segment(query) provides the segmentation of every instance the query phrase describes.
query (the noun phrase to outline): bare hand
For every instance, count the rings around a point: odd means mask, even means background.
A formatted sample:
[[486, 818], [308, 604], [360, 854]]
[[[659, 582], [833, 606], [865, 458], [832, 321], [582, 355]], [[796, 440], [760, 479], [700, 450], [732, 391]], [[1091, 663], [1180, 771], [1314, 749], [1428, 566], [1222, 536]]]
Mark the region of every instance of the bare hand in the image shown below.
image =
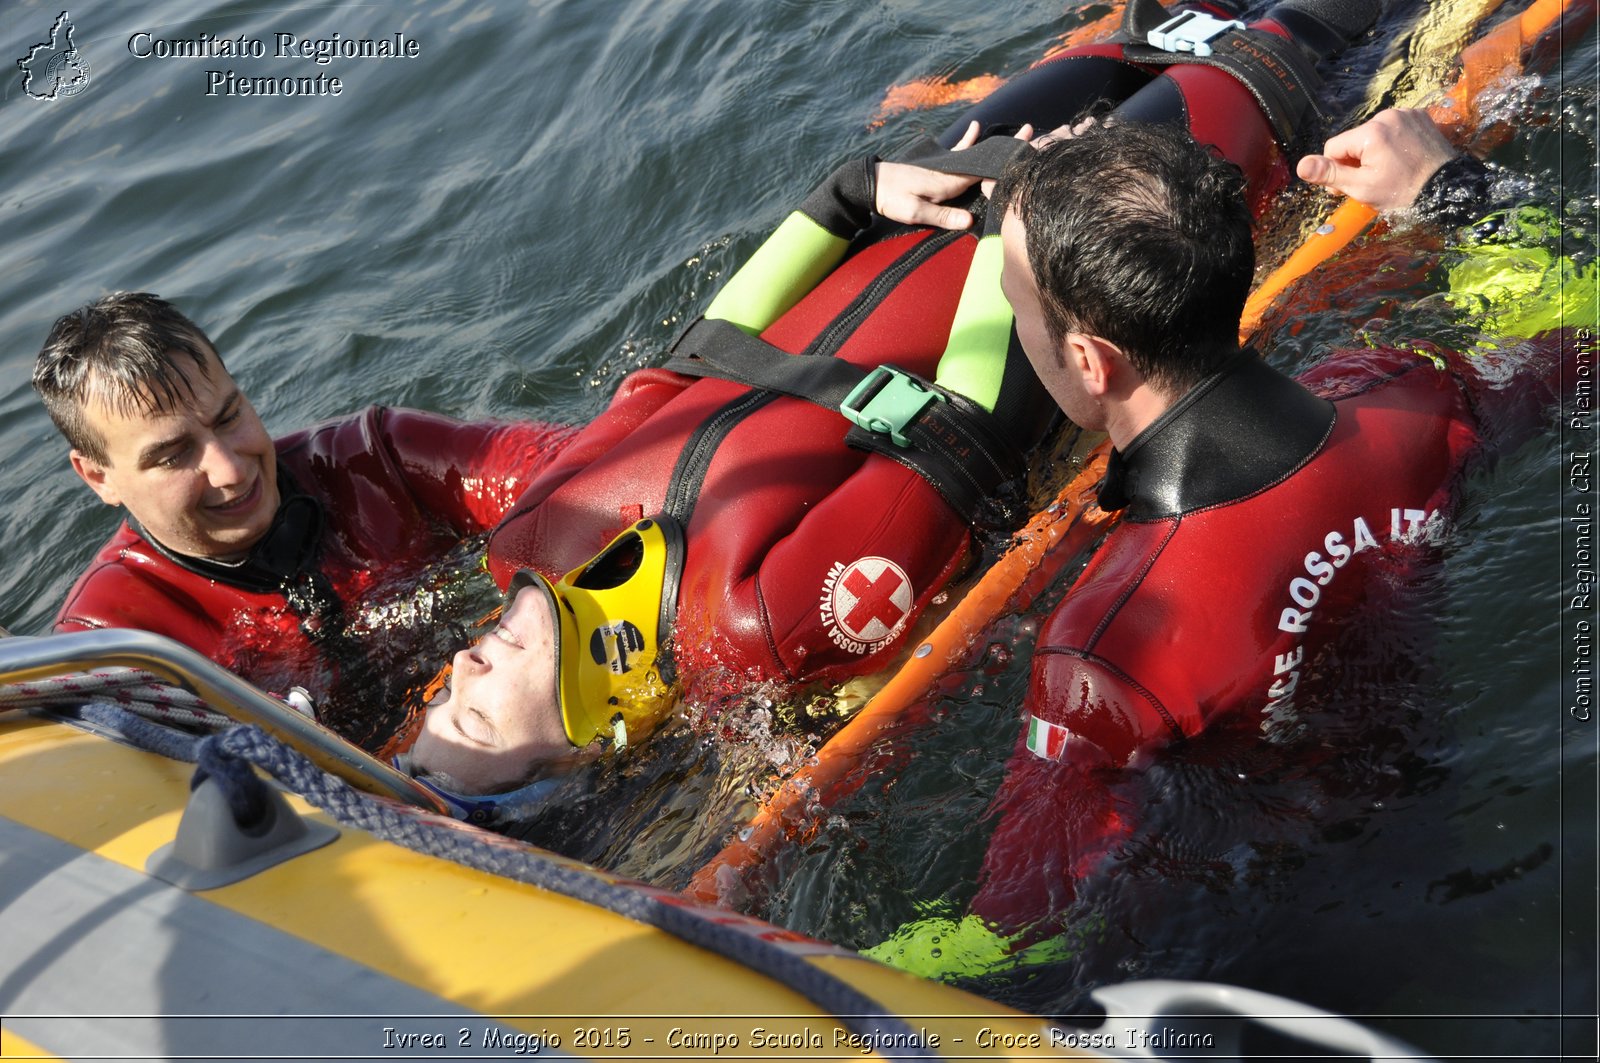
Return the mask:
[[[880, 162], [878, 166], [875, 210], [881, 216], [901, 223], [927, 225], [947, 229], [967, 229], [974, 223], [970, 212], [947, 205], [945, 201], [964, 193], [980, 180], [976, 176], [946, 174], [909, 164]], [[951, 150], [960, 151], [970, 147], [978, 141], [980, 125], [974, 120]], [[1034, 133], [1033, 126], [1025, 124], [1014, 136], [1023, 141], [1031, 140]], [[990, 196], [995, 183], [992, 179], [983, 179], [982, 193]]]
[[946, 174], [908, 164], [880, 161], [877, 170], [875, 209], [879, 215], [898, 222], [957, 230], [970, 228], [974, 219], [969, 211], [947, 205], [946, 201], [970, 189], [979, 179], [973, 176]]
[[1376, 209], [1385, 210], [1411, 206], [1432, 174], [1457, 153], [1424, 110], [1387, 109], [1365, 123], [1328, 139], [1322, 155], [1307, 155], [1297, 164], [1297, 174], [1304, 180], [1358, 200]]

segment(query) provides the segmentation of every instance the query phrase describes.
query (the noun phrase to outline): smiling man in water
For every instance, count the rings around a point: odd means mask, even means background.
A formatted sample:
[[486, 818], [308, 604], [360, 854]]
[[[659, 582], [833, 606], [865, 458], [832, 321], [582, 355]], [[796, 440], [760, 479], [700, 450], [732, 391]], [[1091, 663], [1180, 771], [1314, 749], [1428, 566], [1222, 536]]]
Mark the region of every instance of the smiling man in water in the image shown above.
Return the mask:
[[144, 293], [117, 293], [57, 320], [37, 359], [32, 382], [69, 445], [71, 467], [104, 503], [124, 509], [127, 517], [73, 586], [54, 623], [57, 631], [134, 627], [173, 637], [268, 690], [308, 689], [324, 721], [356, 740], [384, 738], [389, 729], [374, 705], [397, 705], [405, 670], [384, 664], [435, 655], [437, 621], [423, 609], [397, 623], [378, 619], [414, 594], [417, 581], [465, 538], [490, 528], [532, 475], [557, 453], [571, 430], [539, 424], [464, 423], [430, 414], [379, 407], [273, 441], [205, 333], [167, 301]]
[[[267, 533], [278, 508], [277, 464], [271, 440], [257, 414], [207, 342], [183, 323], [173, 321], [177, 356], [190, 364], [173, 363], [174, 373], [124, 388], [98, 372], [88, 377], [84, 402], [53, 402], [51, 411], [74, 444], [69, 456], [72, 468], [107, 505], [124, 506], [154, 540], [177, 553], [225, 562], [241, 558]], [[192, 468], [196, 475], [178, 474]]]

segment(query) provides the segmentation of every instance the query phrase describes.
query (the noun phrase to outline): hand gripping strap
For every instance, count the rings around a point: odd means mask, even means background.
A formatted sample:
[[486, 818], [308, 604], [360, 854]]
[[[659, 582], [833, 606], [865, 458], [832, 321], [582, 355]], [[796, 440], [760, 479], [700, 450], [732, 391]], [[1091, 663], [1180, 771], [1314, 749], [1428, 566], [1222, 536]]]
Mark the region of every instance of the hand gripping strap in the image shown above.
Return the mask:
[[[1014, 506], [997, 500], [1002, 486], [1026, 472], [1026, 461], [993, 414], [960, 395], [888, 366], [865, 368], [832, 357], [792, 355], [721, 320], [701, 319], [689, 327], [673, 346], [664, 368], [685, 376], [726, 380], [756, 389], [797, 398], [840, 411], [857, 423], [845, 437], [849, 445], [890, 457], [918, 473], [933, 486], [969, 525], [1011, 522], [1019, 515]], [[903, 418], [886, 419], [874, 413], [873, 403], [892, 387], [926, 392], [931, 398]]]
[[1004, 136], [992, 136], [984, 139], [968, 148], [957, 151], [945, 149], [931, 138], [922, 138], [912, 144], [897, 161], [903, 162], [944, 173], [972, 176], [987, 179], [998, 179], [1010, 161], [1027, 146], [1027, 142]]
[[[955, 151], [944, 148], [931, 138], [925, 137], [913, 142], [898, 160], [942, 173], [971, 176], [989, 180], [998, 180], [1010, 162], [1022, 151], [1027, 149], [1028, 142], [1005, 136], [991, 136], [966, 149]], [[983, 215], [982, 236], [998, 234], [1002, 219], [998, 212], [989, 211]]]

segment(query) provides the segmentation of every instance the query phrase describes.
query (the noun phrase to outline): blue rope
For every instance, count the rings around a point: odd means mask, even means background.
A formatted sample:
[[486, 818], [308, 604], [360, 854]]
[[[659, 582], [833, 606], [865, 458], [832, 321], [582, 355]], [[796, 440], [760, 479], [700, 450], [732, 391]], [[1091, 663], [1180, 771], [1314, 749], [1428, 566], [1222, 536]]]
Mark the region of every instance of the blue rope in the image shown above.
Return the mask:
[[310, 760], [253, 725], [241, 725], [200, 739], [147, 721], [116, 706], [98, 704], [83, 707], [84, 718], [115, 730], [139, 747], [200, 765], [191, 788], [209, 775], [222, 787], [239, 823], [252, 822], [239, 811], [259, 815], [265, 784], [248, 766], [254, 764], [343, 824], [416, 851], [544, 889], [649, 925], [782, 983], [825, 1011], [887, 1058], [942, 1059], [907, 1022], [891, 1014], [874, 998], [779, 946], [706, 918], [695, 905], [670, 903], [622, 884], [608, 882], [560, 859], [529, 849], [484, 845], [465, 832], [404, 815], [317, 768]]
[[119, 735], [138, 748], [176, 760], [193, 763], [197, 760], [200, 737], [153, 722], [121, 706], [107, 702], [90, 702], [79, 707], [76, 714], [81, 719]]
[[268, 799], [265, 784], [255, 773], [248, 762], [230, 754], [217, 742], [207, 739], [199, 744], [198, 768], [191, 780], [190, 786], [191, 792], [209, 778], [215, 779], [227, 799], [234, 822], [241, 827], [249, 827], [261, 822], [266, 813]]
[[252, 770], [247, 762], [223, 752], [220, 746], [180, 730], [151, 721], [119, 705], [93, 701], [82, 706], [76, 711], [79, 718], [115, 733], [140, 748], [177, 760], [199, 763], [189, 788], [195, 790], [208, 778], [216, 778], [237, 824], [247, 826], [257, 823], [265, 813], [267, 797], [264, 783]]

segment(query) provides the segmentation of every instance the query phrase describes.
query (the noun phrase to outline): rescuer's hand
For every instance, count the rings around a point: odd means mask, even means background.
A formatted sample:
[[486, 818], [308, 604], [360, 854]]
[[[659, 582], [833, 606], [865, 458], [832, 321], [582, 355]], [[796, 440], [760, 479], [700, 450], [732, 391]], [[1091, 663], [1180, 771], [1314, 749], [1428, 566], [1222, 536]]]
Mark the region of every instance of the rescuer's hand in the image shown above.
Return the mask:
[[[947, 174], [904, 163], [879, 162], [877, 166], [874, 210], [881, 216], [898, 222], [958, 230], [970, 228], [974, 219], [969, 211], [948, 205], [947, 201], [960, 195], [979, 183], [979, 177]], [[973, 120], [952, 151], [965, 150], [977, 142], [980, 130], [979, 124]], [[1014, 136], [1023, 141], [1032, 140], [1034, 127], [1025, 124]], [[982, 180], [982, 193], [987, 196], [992, 192], [994, 180]]]
[[974, 219], [969, 211], [948, 205], [945, 201], [956, 197], [970, 189], [979, 179], [971, 176], [946, 174], [909, 164], [889, 162], [878, 162], [874, 211], [880, 215], [898, 222], [958, 230], [970, 228]]
[[1388, 109], [1362, 124], [1328, 139], [1323, 154], [1306, 155], [1296, 165], [1299, 178], [1350, 197], [1381, 211], [1411, 206], [1431, 175], [1458, 153], [1423, 109]]

